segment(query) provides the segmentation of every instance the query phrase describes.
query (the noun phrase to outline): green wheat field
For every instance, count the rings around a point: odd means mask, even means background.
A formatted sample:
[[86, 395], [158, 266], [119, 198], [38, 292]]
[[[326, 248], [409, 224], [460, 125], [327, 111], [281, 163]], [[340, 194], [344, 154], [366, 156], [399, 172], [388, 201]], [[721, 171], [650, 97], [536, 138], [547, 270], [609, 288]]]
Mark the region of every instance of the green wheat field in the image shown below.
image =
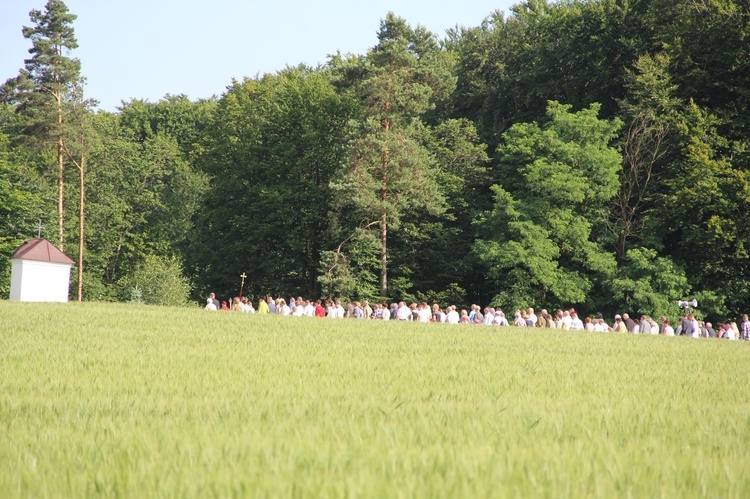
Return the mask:
[[748, 376], [750, 344], [742, 342], [491, 327], [283, 317], [118, 304], [34, 304], [0, 301], [0, 497], [428, 497], [750, 497], [750, 412]]

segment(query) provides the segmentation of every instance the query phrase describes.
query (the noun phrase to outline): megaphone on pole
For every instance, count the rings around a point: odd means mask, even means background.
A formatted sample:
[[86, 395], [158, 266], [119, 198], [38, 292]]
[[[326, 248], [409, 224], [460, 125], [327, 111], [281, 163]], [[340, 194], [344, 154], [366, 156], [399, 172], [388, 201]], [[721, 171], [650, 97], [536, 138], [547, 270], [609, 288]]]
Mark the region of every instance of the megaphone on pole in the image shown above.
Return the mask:
[[680, 300], [677, 301], [677, 304], [679, 307], [684, 309], [689, 307], [696, 308], [697, 308], [697, 301], [698, 300], [694, 299], [692, 301]]

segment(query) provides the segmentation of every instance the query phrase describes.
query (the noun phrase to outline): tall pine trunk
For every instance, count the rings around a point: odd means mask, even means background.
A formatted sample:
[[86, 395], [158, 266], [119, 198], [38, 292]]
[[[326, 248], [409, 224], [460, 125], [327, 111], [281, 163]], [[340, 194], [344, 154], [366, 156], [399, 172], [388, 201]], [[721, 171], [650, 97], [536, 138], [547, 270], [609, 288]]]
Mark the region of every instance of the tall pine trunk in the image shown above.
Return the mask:
[[[58, 127], [57, 150], [58, 172], [58, 218], [59, 240], [59, 249], [64, 252], [64, 157], [63, 159], [64, 145], [62, 135], [62, 125], [63, 119], [61, 109], [58, 114]], [[57, 95], [58, 105], [61, 106], [60, 97]]]
[[84, 253], [85, 247], [84, 243], [85, 197], [85, 168], [86, 156], [82, 155], [79, 167], [80, 199], [79, 200], [79, 241], [78, 264], [77, 297], [77, 302], [82, 302], [83, 283], [84, 263]]
[[380, 226], [381, 250], [381, 260], [380, 283], [380, 293], [381, 297], [387, 297], [387, 224], [386, 213], [384, 209], [381, 217]]
[[[387, 234], [387, 196], [390, 156], [388, 146], [383, 151], [381, 168], [382, 168], [380, 200], [382, 207], [380, 226], [381, 251], [380, 288], [380, 294], [383, 298], [387, 297]], [[384, 118], [381, 123], [386, 137], [390, 131], [390, 119]], [[391, 107], [390, 102], [386, 102], [383, 110], [387, 113]]]

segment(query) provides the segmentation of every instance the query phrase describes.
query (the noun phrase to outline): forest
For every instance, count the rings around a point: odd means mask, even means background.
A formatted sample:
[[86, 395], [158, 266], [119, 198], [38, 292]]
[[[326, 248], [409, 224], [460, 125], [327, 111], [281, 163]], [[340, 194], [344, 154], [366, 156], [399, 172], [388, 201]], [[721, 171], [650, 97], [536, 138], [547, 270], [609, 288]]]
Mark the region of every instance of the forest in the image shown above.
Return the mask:
[[183, 95], [167, 95], [158, 102], [132, 99], [113, 112], [101, 111], [85, 94], [85, 76], [76, 57], [75, 16], [61, 0], [49, 0], [44, 9], [32, 11], [23, 32], [31, 50], [18, 74], [0, 86], [0, 298], [9, 296], [11, 252], [24, 241], [41, 233], [74, 260], [71, 300], [126, 301], [173, 305], [194, 303], [211, 291], [225, 297], [237, 295], [244, 272], [244, 294], [398, 300], [540, 308], [574, 307], [586, 311], [676, 316], [676, 300], [697, 298], [699, 315], [717, 320], [736, 318], [750, 308], [750, 5], [747, 1], [658, 0], [524, 1], [505, 12], [491, 12], [478, 26], [455, 28], [440, 36], [387, 12], [367, 54], [332, 56], [320, 67], [298, 66], [231, 83], [219, 97], [192, 101]]

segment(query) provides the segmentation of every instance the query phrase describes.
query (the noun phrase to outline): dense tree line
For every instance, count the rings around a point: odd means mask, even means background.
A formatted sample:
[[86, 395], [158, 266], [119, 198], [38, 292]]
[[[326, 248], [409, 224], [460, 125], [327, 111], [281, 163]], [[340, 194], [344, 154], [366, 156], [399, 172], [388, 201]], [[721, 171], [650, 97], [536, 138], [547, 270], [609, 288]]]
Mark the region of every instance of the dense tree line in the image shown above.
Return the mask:
[[35, 236], [41, 220], [44, 235], [80, 261], [74, 289], [86, 300], [139, 300], [162, 303], [185, 302], [210, 290], [225, 295], [236, 294], [241, 273], [248, 272], [246, 293], [493, 303], [507, 307], [573, 305], [581, 309], [675, 315], [677, 299], [697, 297], [703, 313], [733, 318], [750, 306], [750, 114], [750, 8], [746, 2], [674, 0], [525, 1], [506, 13], [491, 13], [479, 26], [450, 30], [443, 39], [390, 13], [382, 21], [375, 46], [365, 54], [333, 57], [321, 67], [288, 67], [275, 73], [233, 82], [220, 98], [192, 102], [184, 96], [167, 96], [159, 102], [125, 101], [117, 113], [99, 112], [83, 97], [84, 80], [71, 51], [76, 47], [71, 15], [61, 0], [49, 0], [45, 11], [32, 11], [33, 26], [22, 30], [34, 47], [19, 76], [2, 85], [0, 115], [0, 292], [7, 295], [9, 283], [8, 253], [24, 239]]

